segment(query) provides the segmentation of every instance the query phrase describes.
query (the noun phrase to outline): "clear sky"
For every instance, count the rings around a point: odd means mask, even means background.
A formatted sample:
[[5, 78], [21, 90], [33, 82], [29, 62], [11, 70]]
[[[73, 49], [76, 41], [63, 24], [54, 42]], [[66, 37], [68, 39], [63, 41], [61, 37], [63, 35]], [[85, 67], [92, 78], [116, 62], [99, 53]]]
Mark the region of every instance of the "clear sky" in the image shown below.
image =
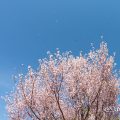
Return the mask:
[[[101, 41], [100, 36], [103, 35], [105, 40], [108, 44], [111, 53], [116, 51], [116, 61], [119, 68], [120, 64], [120, 0], [0, 0], [0, 96], [3, 96], [13, 88], [14, 84], [11, 76], [19, 72], [21, 64], [25, 64], [25, 68], [29, 65], [33, 66], [35, 69], [38, 65], [38, 59], [46, 57], [46, 53], [48, 50], [54, 52], [57, 47], [62, 51], [71, 50], [74, 55], [78, 55], [81, 50], [85, 52], [89, 51], [90, 47], [90, 43], [94, 43], [97, 48]], [[7, 120], [5, 109], [5, 103], [0, 98], [0, 120]]]

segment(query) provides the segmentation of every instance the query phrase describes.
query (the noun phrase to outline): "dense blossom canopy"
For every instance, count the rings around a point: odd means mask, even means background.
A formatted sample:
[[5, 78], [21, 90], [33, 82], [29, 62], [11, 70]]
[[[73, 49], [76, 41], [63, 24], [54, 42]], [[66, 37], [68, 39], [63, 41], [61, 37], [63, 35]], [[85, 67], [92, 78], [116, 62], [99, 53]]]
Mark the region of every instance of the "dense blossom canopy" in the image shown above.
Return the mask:
[[117, 98], [119, 94], [119, 78], [117, 72], [114, 71], [114, 56], [109, 56], [108, 53], [107, 43], [102, 42], [99, 49], [97, 50], [92, 49], [88, 54], [84, 55], [83, 56], [80, 52], [80, 56], [74, 57], [70, 52], [66, 52], [61, 54], [59, 50], [54, 54], [48, 53], [48, 59], [44, 59], [40, 60], [39, 69], [35, 71], [29, 65], [27, 75], [24, 76], [22, 75], [19, 76], [19, 80], [16, 86], [15, 90], [10, 95], [6, 96], [7, 108], [8, 114], [10, 120], [113, 120], [117, 115], [113, 112], [107, 112], [103, 110], [110, 106], [117, 106]]

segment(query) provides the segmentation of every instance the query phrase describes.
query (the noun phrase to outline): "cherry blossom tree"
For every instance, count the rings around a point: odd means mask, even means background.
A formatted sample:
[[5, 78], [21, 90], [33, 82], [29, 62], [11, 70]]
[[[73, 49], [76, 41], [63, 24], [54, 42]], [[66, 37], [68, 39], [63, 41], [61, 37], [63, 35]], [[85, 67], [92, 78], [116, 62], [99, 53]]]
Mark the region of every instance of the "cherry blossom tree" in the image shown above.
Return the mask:
[[61, 54], [59, 50], [56, 51], [56, 53], [52, 54], [48, 51], [48, 58], [42, 59], [39, 62], [39, 69], [35, 71], [29, 65], [28, 69], [28, 73], [25, 75], [19, 75], [18, 81], [15, 87], [15, 90], [8, 95], [6, 97], [8, 115], [10, 120], [116, 120], [116, 116], [118, 117], [115, 112], [106, 112], [105, 109], [110, 106], [117, 106], [118, 102], [117, 103], [119, 92], [119, 77], [118, 73], [115, 69], [114, 56], [108, 55], [108, 50], [106, 42], [102, 42], [99, 49], [95, 50], [94, 51], [94, 47], [88, 54], [82, 55], [81, 52], [79, 56], [75, 57], [70, 52], [66, 52]]

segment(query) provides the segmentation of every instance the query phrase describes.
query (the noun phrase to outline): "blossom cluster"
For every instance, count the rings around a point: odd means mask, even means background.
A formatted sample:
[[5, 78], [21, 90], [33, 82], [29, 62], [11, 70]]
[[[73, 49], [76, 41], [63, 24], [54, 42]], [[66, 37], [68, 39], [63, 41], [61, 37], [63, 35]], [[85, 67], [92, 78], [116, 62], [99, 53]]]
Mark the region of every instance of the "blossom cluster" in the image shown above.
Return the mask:
[[79, 56], [75, 57], [69, 52], [61, 53], [58, 49], [55, 54], [48, 53], [48, 58], [43, 59], [39, 60], [39, 69], [35, 71], [29, 65], [28, 72], [25, 76], [21, 75], [15, 89], [10, 95], [6, 96], [7, 108], [8, 113], [10, 120], [106, 120], [110, 120], [114, 117], [114, 113], [110, 114], [106, 114], [104, 109], [111, 105], [111, 106], [115, 106], [117, 103], [117, 98], [119, 94], [119, 78], [117, 72], [114, 71], [114, 56], [109, 56], [108, 51], [107, 44], [104, 42], [102, 42], [99, 49], [96, 50], [92, 49], [88, 54], [84, 55], [80, 54]]

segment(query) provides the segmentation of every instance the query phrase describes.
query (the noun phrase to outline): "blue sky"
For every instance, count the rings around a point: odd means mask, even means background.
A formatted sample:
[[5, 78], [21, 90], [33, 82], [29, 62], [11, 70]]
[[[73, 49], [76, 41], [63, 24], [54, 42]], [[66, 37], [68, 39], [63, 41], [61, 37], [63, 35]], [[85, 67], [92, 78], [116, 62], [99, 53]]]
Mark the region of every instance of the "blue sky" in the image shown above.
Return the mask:
[[[78, 55], [81, 50], [85, 52], [89, 51], [90, 47], [90, 43], [94, 43], [97, 48], [101, 41], [100, 36], [103, 35], [105, 40], [108, 44], [111, 53], [116, 51], [116, 61], [119, 68], [120, 64], [120, 31], [120, 0], [0, 0], [0, 96], [3, 96], [13, 88], [14, 84], [11, 76], [19, 72], [21, 64], [25, 64], [25, 68], [29, 65], [33, 66], [35, 69], [38, 65], [38, 59], [46, 57], [46, 53], [48, 50], [54, 52], [57, 47], [62, 51], [71, 50], [74, 55]], [[7, 120], [5, 109], [5, 103], [0, 98], [0, 120]]]

